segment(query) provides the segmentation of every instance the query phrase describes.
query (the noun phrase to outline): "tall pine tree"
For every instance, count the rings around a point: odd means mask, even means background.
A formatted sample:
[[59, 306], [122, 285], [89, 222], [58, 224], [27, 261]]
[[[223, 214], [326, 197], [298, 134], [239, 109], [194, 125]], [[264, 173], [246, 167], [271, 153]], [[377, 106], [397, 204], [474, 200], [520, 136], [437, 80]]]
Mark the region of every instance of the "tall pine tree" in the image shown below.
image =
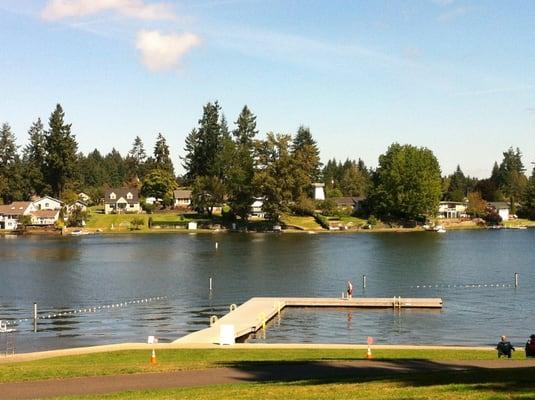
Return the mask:
[[45, 174], [46, 168], [45, 164], [46, 158], [46, 140], [43, 125], [39, 117], [36, 122], [33, 123], [28, 132], [29, 138], [28, 144], [23, 148], [23, 160], [25, 167], [25, 174], [28, 181], [28, 188], [31, 192], [33, 194], [41, 196], [46, 193], [50, 192], [50, 188], [45, 181]]
[[172, 161], [170, 155], [169, 147], [164, 136], [159, 132], [155, 145], [154, 150], [154, 168], [162, 170], [167, 172], [174, 177], [174, 169]]
[[46, 133], [46, 159], [45, 157], [46, 173], [45, 180], [52, 190], [52, 194], [57, 197], [61, 197], [66, 185], [76, 180], [78, 174], [77, 165], [77, 143], [75, 137], [71, 132], [71, 124], [66, 124], [64, 121], [65, 114], [60, 104], [57, 104], [56, 108], [52, 113], [49, 119], [49, 129]]

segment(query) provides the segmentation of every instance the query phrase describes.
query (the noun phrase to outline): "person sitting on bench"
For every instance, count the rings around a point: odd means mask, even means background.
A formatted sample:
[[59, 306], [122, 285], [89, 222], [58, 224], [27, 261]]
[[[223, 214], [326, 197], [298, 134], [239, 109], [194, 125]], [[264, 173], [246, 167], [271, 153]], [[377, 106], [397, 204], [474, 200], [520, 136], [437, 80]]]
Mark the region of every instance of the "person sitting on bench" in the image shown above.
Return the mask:
[[526, 357], [535, 357], [535, 334], [532, 334], [527, 342], [525, 347], [525, 351]]
[[511, 343], [507, 340], [506, 336], [501, 336], [501, 339], [496, 348], [498, 352], [498, 358], [507, 356], [509, 358], [511, 358], [511, 351], [515, 351], [515, 349]]

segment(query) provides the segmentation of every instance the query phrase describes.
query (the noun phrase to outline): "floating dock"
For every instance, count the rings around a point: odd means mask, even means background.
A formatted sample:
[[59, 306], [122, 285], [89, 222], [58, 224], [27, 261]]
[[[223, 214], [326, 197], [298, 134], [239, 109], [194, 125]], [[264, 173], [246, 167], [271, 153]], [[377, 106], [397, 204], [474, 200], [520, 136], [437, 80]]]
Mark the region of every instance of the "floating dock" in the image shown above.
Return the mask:
[[266, 323], [282, 311], [286, 307], [304, 308], [308, 307], [323, 308], [428, 308], [437, 309], [442, 308], [443, 303], [441, 298], [403, 298], [399, 297], [387, 298], [354, 298], [350, 299], [344, 298], [300, 298], [256, 297], [249, 300], [238, 307], [230, 305], [230, 312], [220, 319], [211, 321], [211, 327], [190, 334], [178, 339], [173, 343], [208, 344], [219, 344], [222, 325], [232, 325], [234, 329], [234, 339], [238, 339], [264, 328]]

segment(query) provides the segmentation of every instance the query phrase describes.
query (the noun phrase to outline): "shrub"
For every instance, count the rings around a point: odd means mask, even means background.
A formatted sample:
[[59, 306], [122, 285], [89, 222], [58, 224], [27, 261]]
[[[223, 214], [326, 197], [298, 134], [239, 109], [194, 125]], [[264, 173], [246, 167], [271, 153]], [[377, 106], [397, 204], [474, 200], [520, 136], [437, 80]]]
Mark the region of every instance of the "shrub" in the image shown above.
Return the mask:
[[324, 216], [333, 216], [337, 210], [337, 206], [336, 202], [331, 199], [326, 199], [326, 200], [320, 203], [319, 206]]
[[328, 218], [318, 213], [314, 213], [314, 217], [317, 223], [323, 227], [325, 229], [329, 229], [329, 225]]
[[301, 196], [296, 203], [292, 206], [292, 210], [295, 215], [306, 216], [313, 216], [315, 211], [316, 205], [315, 201], [310, 198], [305, 196]]
[[367, 221], [368, 224], [372, 226], [374, 226], [378, 224], [378, 220], [374, 215], [370, 215]]
[[131, 225], [133, 230], [140, 230], [140, 227], [145, 225], [145, 222], [143, 218], [139, 217], [134, 217], [130, 222]]

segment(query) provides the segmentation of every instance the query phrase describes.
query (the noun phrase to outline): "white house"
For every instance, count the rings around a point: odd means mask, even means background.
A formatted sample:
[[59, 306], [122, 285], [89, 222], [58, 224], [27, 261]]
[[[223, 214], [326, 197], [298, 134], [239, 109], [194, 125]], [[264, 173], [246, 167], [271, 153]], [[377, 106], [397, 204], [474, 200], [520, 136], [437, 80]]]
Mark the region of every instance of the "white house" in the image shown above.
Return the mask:
[[188, 208], [191, 204], [191, 197], [192, 191], [188, 189], [180, 188], [173, 191], [174, 203], [174, 207], [177, 208]]
[[16, 201], [12, 203], [7, 205], [0, 205], [0, 214], [6, 219], [12, 219], [19, 220], [21, 216], [30, 215], [36, 209], [33, 203], [29, 201]]
[[314, 188], [314, 199], [317, 200], [325, 200], [325, 193], [324, 189], [325, 185], [324, 183], [313, 183], [312, 185]]
[[489, 202], [489, 207], [495, 211], [502, 219], [502, 221], [505, 221], [509, 220], [509, 207], [508, 203], [504, 202]]
[[63, 202], [59, 200], [49, 196], [44, 196], [33, 201], [33, 204], [36, 210], [58, 210], [62, 208], [64, 204]]
[[31, 221], [32, 225], [49, 226], [53, 225], [57, 222], [59, 218], [60, 210], [43, 210], [37, 210], [31, 213]]
[[7, 217], [0, 215], [0, 230], [14, 230], [17, 228], [18, 224], [17, 220]]
[[67, 205], [67, 214], [70, 214], [74, 209], [78, 209], [83, 212], [86, 212], [87, 210], [87, 205], [83, 201], [77, 200], [77, 201], [71, 204]]
[[255, 198], [254, 202], [252, 203], [250, 207], [249, 214], [251, 217], [263, 218], [265, 217], [265, 213], [263, 210], [264, 199], [262, 198]]
[[467, 203], [463, 202], [443, 201], [439, 202], [438, 215], [439, 218], [454, 219], [462, 218], [467, 216], [466, 212], [467, 208]]
[[123, 188], [111, 188], [106, 190], [104, 202], [105, 206], [105, 214], [118, 213], [139, 213], [141, 209], [139, 202], [139, 194], [137, 188], [121, 187]]

